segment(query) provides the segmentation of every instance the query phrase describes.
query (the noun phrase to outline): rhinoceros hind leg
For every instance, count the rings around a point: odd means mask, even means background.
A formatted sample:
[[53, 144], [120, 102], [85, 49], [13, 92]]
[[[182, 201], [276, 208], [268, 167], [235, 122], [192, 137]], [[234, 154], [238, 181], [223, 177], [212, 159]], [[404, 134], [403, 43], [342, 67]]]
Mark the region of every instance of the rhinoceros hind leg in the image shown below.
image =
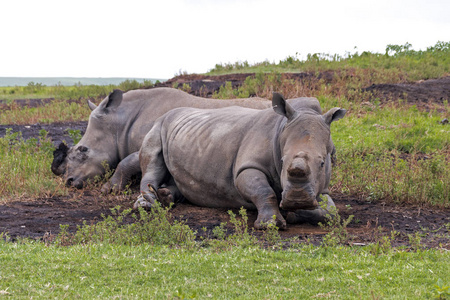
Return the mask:
[[157, 195], [152, 188], [150, 188], [150, 192], [141, 192], [141, 193], [138, 198], [135, 202], [133, 206], [134, 209], [139, 209], [137, 208], [142, 207], [146, 209], [149, 209], [154, 206], [156, 200], [160, 201], [159, 200]]
[[172, 193], [170, 189], [165, 187], [166, 188], [159, 188], [157, 191], [158, 199], [163, 207], [165, 207], [170, 206], [173, 202], [174, 204], [174, 198]]
[[316, 225], [320, 222], [322, 223], [327, 221], [329, 217], [333, 218], [337, 212], [336, 211], [336, 207], [331, 197], [327, 194], [323, 194], [327, 199], [326, 205], [319, 206], [319, 207], [313, 210], [298, 210], [294, 212], [289, 212], [286, 219], [288, 223], [292, 224], [301, 223], [308, 223]]

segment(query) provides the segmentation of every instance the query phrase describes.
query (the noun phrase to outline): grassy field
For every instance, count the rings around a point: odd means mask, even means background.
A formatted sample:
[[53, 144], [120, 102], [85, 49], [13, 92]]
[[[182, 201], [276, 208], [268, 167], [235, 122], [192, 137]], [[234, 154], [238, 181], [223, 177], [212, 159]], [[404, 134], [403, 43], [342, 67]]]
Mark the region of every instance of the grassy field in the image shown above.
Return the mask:
[[417, 51], [412, 49], [412, 45], [408, 43], [404, 45], [387, 45], [385, 53], [373, 53], [365, 51], [360, 54], [357, 50], [353, 53], [349, 52], [344, 56], [319, 53], [312, 54], [308, 54], [306, 59], [302, 60], [295, 55], [287, 58], [277, 63], [263, 62], [252, 65], [247, 62], [240, 62], [224, 64], [218, 64], [206, 74], [215, 75], [234, 73], [247, 73], [251, 72], [258, 73], [311, 72], [318, 72], [326, 70], [336, 70], [340, 72], [350, 70], [370, 70], [374, 72], [371, 77], [372, 83], [386, 83], [385, 79], [390, 78], [389, 83], [397, 83], [406, 80], [413, 81], [441, 77], [450, 72], [450, 42], [437, 42], [434, 46], [430, 46], [424, 51]]
[[[59, 237], [46, 237], [43, 242], [31, 241], [8, 242], [5, 234], [0, 237], [0, 296], [15, 298], [140, 298], [197, 299], [214, 298], [271, 299], [277, 298], [411, 299], [448, 298], [450, 281], [449, 251], [441, 249], [423, 249], [418, 241], [415, 247], [393, 249], [388, 236], [366, 247], [344, 247], [329, 236], [321, 247], [280, 240], [276, 230], [268, 230], [262, 241], [253, 239], [235, 219], [236, 235], [225, 238], [219, 226], [212, 237], [199, 241], [194, 240], [195, 234], [182, 223], [170, 222], [166, 211], [156, 209], [153, 215], [140, 214], [135, 223], [123, 226], [120, 215], [95, 225], [82, 225], [76, 234], [69, 234], [63, 229]], [[426, 109], [405, 103], [404, 99], [393, 99], [385, 103], [360, 89], [376, 83], [394, 83], [428, 79], [449, 75], [450, 66], [449, 43], [439, 43], [425, 51], [413, 51], [409, 45], [389, 45], [384, 54], [358, 53], [344, 57], [311, 54], [304, 62], [292, 56], [277, 64], [263, 63], [253, 66], [243, 63], [216, 66], [209, 74], [237, 72], [256, 72], [256, 76], [247, 79], [242, 87], [233, 90], [229, 84], [216, 93], [215, 98], [244, 97], [254, 95], [270, 98], [272, 91], [279, 91], [287, 97], [314, 96], [318, 98], [324, 111], [336, 105], [348, 109], [346, 117], [332, 126], [332, 135], [338, 151], [338, 161], [333, 170], [332, 191], [375, 202], [411, 203], [442, 208], [450, 206], [450, 125], [443, 125], [438, 122], [450, 115], [448, 100], [430, 105]], [[23, 140], [18, 133], [9, 133], [0, 140], [0, 199], [3, 204], [14, 200], [65, 195], [69, 192], [50, 170], [53, 146], [43, 130], [39, 139]], [[50, 103], [40, 108], [24, 108], [12, 105], [0, 115], [0, 124], [28, 124], [43, 122], [87, 120], [90, 111], [82, 101], [66, 105], [63, 100], [93, 97], [99, 100], [115, 87], [78, 86], [74, 87], [38, 87], [31, 85], [23, 88], [0, 88], [0, 98], [56, 98]], [[282, 72], [334, 72], [331, 84], [316, 76], [299, 83], [283, 78]]]
[[50, 98], [61, 99], [65, 100], [70, 99], [106, 97], [113, 89], [121, 89], [125, 91], [135, 89], [152, 86], [154, 83], [150, 80], [144, 80], [143, 82], [139, 82], [136, 80], [126, 80], [116, 85], [111, 84], [107, 85], [88, 85], [76, 84], [72, 86], [57, 85], [49, 86], [40, 83], [30, 82], [25, 86], [16, 86], [0, 87], [0, 100], [5, 100], [10, 101], [16, 99]]
[[167, 210], [157, 207], [148, 213], [141, 210], [134, 224], [122, 224], [125, 212], [93, 225], [82, 225], [76, 234], [70, 234], [63, 230], [56, 238], [49, 236], [43, 242], [27, 241], [9, 242], [0, 240], [0, 294], [18, 298], [115, 298], [132, 299], [136, 298], [201, 299], [207, 298], [220, 299], [272, 299], [289, 298], [302, 299], [309, 298], [382, 299], [418, 299], [448, 296], [449, 252], [443, 249], [423, 249], [419, 246], [413, 249], [392, 249], [388, 237], [379, 243], [364, 247], [316, 246], [277, 239], [277, 229], [270, 228], [262, 239], [258, 239], [247, 232], [244, 212], [241, 219], [234, 217], [230, 220], [235, 226], [234, 234], [227, 237], [222, 236], [219, 228], [214, 231], [215, 237], [194, 241], [195, 234], [183, 223], [169, 221], [171, 216]]
[[45, 299], [97, 299], [209, 299], [310, 299], [314, 298], [349, 299], [429, 299], [439, 295], [445, 288], [442, 280], [448, 280], [450, 257], [448, 253], [431, 250], [416, 252], [393, 252], [376, 257], [365, 249], [304, 247], [282, 251], [263, 250], [256, 247], [238, 247], [219, 251], [207, 248], [179, 249], [143, 244], [130, 246], [122, 245], [95, 244], [66, 247], [49, 246], [36, 242], [0, 244], [0, 277], [0, 297], [17, 299], [22, 298]]

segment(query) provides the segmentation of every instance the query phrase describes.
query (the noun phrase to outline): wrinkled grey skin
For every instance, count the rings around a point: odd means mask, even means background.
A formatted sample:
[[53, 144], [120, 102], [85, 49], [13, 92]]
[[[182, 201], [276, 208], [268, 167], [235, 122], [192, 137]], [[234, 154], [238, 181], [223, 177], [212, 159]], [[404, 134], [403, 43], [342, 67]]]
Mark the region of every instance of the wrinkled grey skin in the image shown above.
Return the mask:
[[[331, 172], [331, 158], [335, 150], [330, 134], [330, 126], [332, 122], [344, 117], [346, 109], [334, 108], [322, 115], [319, 102], [313, 98], [298, 98], [286, 102], [280, 94], [274, 93], [273, 102], [273, 109], [257, 110], [238, 107], [231, 107], [214, 110], [186, 108], [174, 109], [158, 119], [143, 141], [140, 153], [140, 161], [142, 173], [141, 194], [134, 207], [150, 207], [160, 197], [154, 191], [161, 187], [166, 181], [172, 178], [182, 195], [192, 203], [200, 206], [215, 207], [258, 209], [258, 216], [254, 226], [259, 229], [274, 221], [279, 228], [286, 228], [286, 222], [279, 209], [290, 212], [288, 220], [294, 222], [316, 222], [325, 220], [325, 215], [334, 204], [331, 198], [327, 195]], [[326, 208], [319, 207], [321, 193], [327, 196]]]
[[63, 175], [66, 179], [66, 185], [82, 188], [86, 180], [105, 173], [104, 162], [112, 169], [116, 169], [111, 179], [103, 186], [102, 191], [106, 193], [112, 190], [116, 191], [124, 188], [132, 176], [140, 173], [138, 152], [144, 137], [152, 127], [156, 119], [171, 109], [181, 107], [214, 108], [236, 105], [261, 109], [270, 107], [270, 101], [259, 98], [226, 100], [208, 99], [196, 97], [176, 89], [166, 88], [157, 88], [148, 90], [135, 90], [124, 93], [118, 89], [114, 91], [97, 106], [89, 101], [88, 104], [92, 111], [89, 120], [86, 132], [80, 141], [69, 149], [63, 143], [54, 153], [54, 160], [52, 164], [52, 171], [57, 175]]

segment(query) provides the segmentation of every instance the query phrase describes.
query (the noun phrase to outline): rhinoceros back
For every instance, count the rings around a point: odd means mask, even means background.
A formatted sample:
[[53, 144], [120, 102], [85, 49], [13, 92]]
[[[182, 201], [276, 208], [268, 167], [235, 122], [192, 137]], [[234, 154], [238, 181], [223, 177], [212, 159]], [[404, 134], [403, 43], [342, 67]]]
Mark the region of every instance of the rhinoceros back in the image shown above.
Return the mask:
[[190, 202], [201, 206], [224, 207], [239, 207], [254, 208], [253, 204], [244, 200], [235, 187], [234, 180], [236, 169], [236, 158], [242, 150], [248, 130], [256, 118], [252, 117], [260, 111], [246, 108], [230, 107], [218, 110], [202, 110], [187, 108], [176, 109], [168, 113], [164, 121], [161, 134], [163, 146], [163, 153], [166, 164], [177, 185], [181, 192]]

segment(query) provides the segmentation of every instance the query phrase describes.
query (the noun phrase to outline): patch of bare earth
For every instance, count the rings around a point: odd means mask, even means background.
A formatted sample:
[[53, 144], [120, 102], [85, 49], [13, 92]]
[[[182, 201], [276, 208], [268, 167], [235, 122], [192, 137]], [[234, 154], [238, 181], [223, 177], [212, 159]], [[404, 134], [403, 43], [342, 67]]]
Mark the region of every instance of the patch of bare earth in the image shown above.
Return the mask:
[[[450, 209], [440, 209], [408, 204], [394, 204], [378, 202], [369, 202], [356, 196], [333, 194], [341, 219], [346, 219], [351, 215], [355, 216], [347, 229], [350, 234], [349, 244], [366, 244], [378, 241], [382, 235], [389, 235], [392, 231], [399, 232], [392, 245], [411, 245], [412, 238], [419, 234], [422, 244], [428, 247], [439, 247], [450, 249], [450, 235], [449, 231], [450, 217]], [[102, 220], [101, 214], [110, 214], [110, 208], [120, 204], [123, 209], [131, 207], [138, 194], [136, 189], [135, 194], [128, 197], [120, 196], [103, 196], [95, 189], [86, 189], [81, 191], [75, 190], [71, 191], [68, 196], [11, 201], [5, 204], [0, 204], [0, 232], [7, 232], [12, 238], [27, 237], [40, 239], [49, 234], [57, 234], [60, 230], [60, 224], [67, 224], [71, 233], [85, 221], [89, 224]], [[409, 103], [442, 102], [450, 98], [450, 77], [409, 84], [368, 86], [367, 90], [382, 96], [402, 95]], [[199, 207], [186, 203], [179, 203], [171, 212], [174, 218], [185, 220], [188, 225], [197, 232], [198, 236], [212, 236], [212, 229], [222, 222], [229, 222], [228, 209], [219, 209]], [[246, 77], [253, 74], [239, 74], [208, 77], [196, 74], [179, 76], [159, 86], [172, 86], [176, 83], [189, 83], [192, 93], [200, 96], [210, 96], [228, 81], [237, 86], [242, 84]], [[7, 128], [12, 128], [13, 132], [21, 131], [24, 138], [38, 137], [40, 129], [45, 129], [56, 146], [63, 140], [72, 144], [66, 129], [77, 129], [84, 133], [88, 122], [72, 122], [68, 123], [17, 125], [0, 125], [0, 136], [4, 136]], [[296, 238], [300, 241], [309, 241], [318, 244], [327, 232], [320, 227], [307, 224], [289, 224], [287, 230], [279, 232], [283, 238]], [[20, 105], [35, 106], [46, 102], [35, 99], [16, 103]], [[248, 211], [250, 228], [256, 218], [256, 211]], [[288, 74], [295, 80], [302, 80], [308, 73]], [[262, 232], [254, 232], [259, 236]], [[232, 230], [230, 223], [228, 229]]]

